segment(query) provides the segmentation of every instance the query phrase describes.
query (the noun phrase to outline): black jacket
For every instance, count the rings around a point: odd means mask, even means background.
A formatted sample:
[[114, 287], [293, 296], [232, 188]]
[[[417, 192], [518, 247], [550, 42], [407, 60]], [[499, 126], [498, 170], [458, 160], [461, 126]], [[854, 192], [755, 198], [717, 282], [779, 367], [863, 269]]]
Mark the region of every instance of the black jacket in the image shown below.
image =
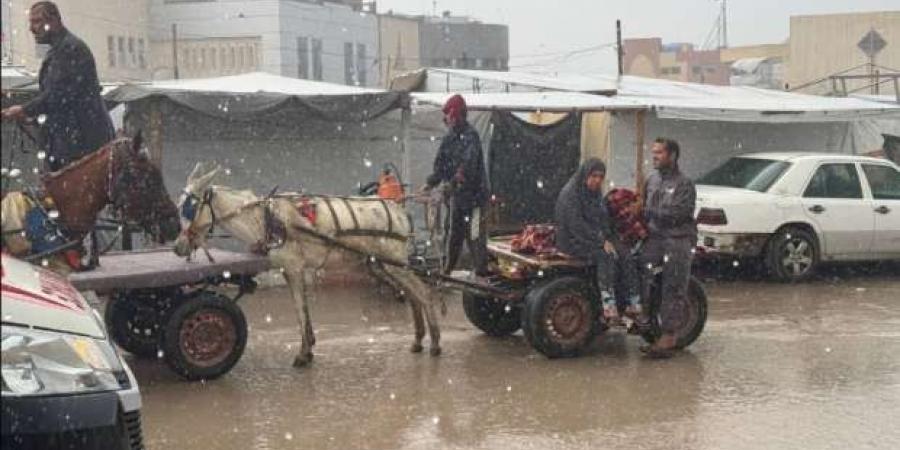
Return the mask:
[[[451, 131], [443, 139], [434, 162], [433, 173], [427, 178], [427, 185], [433, 187], [442, 182], [450, 182], [453, 188], [455, 208], [467, 209], [484, 206], [489, 196], [486, 173], [480, 139], [474, 128], [467, 123], [458, 131]], [[457, 173], [462, 177], [462, 181], [457, 180]]]
[[30, 117], [36, 117], [45, 130], [48, 142], [48, 156], [51, 168], [55, 170], [72, 161], [103, 146], [114, 138], [113, 125], [101, 96], [101, 90], [93, 56], [86, 43], [63, 28], [52, 40], [51, 47], [43, 61], [39, 76], [39, 94], [23, 108]]
[[648, 177], [644, 190], [644, 215], [647, 222], [651, 237], [668, 238], [687, 238], [697, 240], [697, 229], [694, 217], [694, 213], [696, 201], [696, 190], [693, 182], [676, 168], [661, 171], [656, 171]]
[[592, 262], [597, 261], [603, 251], [603, 242], [612, 238], [612, 231], [611, 220], [604, 205], [602, 192], [593, 193], [588, 190], [585, 184], [588, 175], [602, 166], [601, 161], [594, 159], [585, 161], [562, 189], [557, 199], [555, 210], [555, 219], [557, 224], [556, 239], [556, 245], [559, 250], [567, 254], [583, 260]]

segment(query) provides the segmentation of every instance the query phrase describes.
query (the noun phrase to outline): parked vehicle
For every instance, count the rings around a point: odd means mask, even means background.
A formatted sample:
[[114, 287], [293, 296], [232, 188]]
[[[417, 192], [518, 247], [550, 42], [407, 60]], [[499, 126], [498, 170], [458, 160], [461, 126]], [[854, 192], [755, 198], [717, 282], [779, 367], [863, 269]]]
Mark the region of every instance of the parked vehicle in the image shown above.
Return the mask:
[[900, 259], [900, 167], [887, 160], [860, 156], [820, 153], [760, 153], [734, 157], [698, 180], [697, 217], [699, 233], [698, 245], [701, 255], [739, 259], [759, 257], [773, 278], [784, 281], [798, 281], [809, 278], [822, 262]]
[[7, 449], [143, 449], [140, 413], [141, 399], [137, 383], [127, 364], [121, 358], [104, 329], [100, 316], [65, 279], [53, 273], [3, 254], [2, 259], [2, 402], [2, 425], [0, 429], [0, 447]]

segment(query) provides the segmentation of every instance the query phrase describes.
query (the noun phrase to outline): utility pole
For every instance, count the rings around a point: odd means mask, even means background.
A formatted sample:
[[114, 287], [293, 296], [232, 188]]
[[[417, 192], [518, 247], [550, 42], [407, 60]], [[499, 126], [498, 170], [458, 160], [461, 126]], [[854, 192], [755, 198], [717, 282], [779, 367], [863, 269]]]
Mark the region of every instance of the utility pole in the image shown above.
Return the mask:
[[171, 28], [172, 30], [172, 45], [173, 67], [173, 71], [174, 79], [179, 79], [178, 59], [177, 42], [177, 24], [173, 23]]
[[621, 20], [616, 20], [617, 51], [618, 73], [620, 77], [624, 74], [623, 62], [623, 58], [624, 52], [622, 45], [622, 39]]
[[720, 48], [728, 48], [727, 23], [727, 0], [721, 0], [721, 21], [720, 30], [721, 34], [720, 41]]

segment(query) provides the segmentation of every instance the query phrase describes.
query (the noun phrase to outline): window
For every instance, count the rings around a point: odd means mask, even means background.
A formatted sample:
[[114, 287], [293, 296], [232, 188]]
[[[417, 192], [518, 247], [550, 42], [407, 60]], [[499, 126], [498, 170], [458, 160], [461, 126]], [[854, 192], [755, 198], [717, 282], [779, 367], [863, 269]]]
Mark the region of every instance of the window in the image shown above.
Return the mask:
[[309, 79], [309, 43], [307, 37], [300, 37], [297, 39], [298, 51], [298, 78], [305, 79]]
[[698, 184], [739, 188], [760, 192], [765, 192], [777, 181], [791, 164], [787, 162], [757, 158], [746, 158], [736, 157], [730, 159], [720, 166], [705, 175], [698, 180]]
[[313, 79], [321, 81], [323, 77], [322, 50], [323, 46], [321, 39], [312, 39], [312, 55], [313, 59], [312, 63], [313, 75]]
[[844, 164], [824, 164], [819, 167], [810, 181], [804, 193], [804, 197], [811, 198], [862, 199], [862, 191], [855, 164]]
[[117, 44], [118, 55], [117, 62], [120, 67], [125, 67], [126, 65], [125, 45], [125, 41], [124, 37], [117, 37]]
[[236, 51], [234, 47], [231, 47], [229, 50], [228, 69], [233, 69], [235, 68], [236, 60]]
[[138, 65], [140, 69], [146, 69], [145, 41], [141, 37], [138, 41]]
[[211, 69], [215, 70], [217, 67], [217, 51], [215, 48], [211, 48], [209, 54], [210, 61], [209, 59]]
[[190, 57], [189, 52], [187, 49], [183, 49], [181, 53], [182, 66], [186, 69], [189, 69], [191, 65], [190, 62]]
[[714, 67], [706, 67], [705, 69], [708, 74], [713, 74], [716, 72], [716, 68]]
[[245, 54], [246, 48], [242, 46], [242, 47], [238, 48], [237, 51], [237, 68], [242, 72], [245, 66]]
[[258, 70], [258, 66], [256, 58], [256, 49], [255, 45], [251, 45], [248, 49], [248, 64], [253, 71]]
[[226, 67], [226, 52], [224, 48], [220, 48], [219, 51], [219, 66], [223, 69], [227, 68]]
[[344, 43], [344, 60], [345, 80], [345, 84], [350, 85], [354, 84], [355, 74], [353, 51], [354, 48], [353, 43]]
[[702, 70], [702, 67], [697, 66], [693, 66], [695, 67], [692, 67], [692, 72], [694, 75], [698, 75], [701, 74]]
[[207, 58], [207, 50], [208, 49], [204, 48], [200, 50], [200, 64], [201, 68], [205, 69], [206, 68], [208, 63]]
[[108, 54], [108, 67], [115, 67], [116, 65], [115, 37], [111, 36], [107, 36]]
[[357, 58], [356, 77], [357, 85], [361, 86], [365, 86], [367, 81], [367, 50], [365, 44], [357, 44]]
[[870, 187], [874, 199], [879, 200], [900, 200], [900, 172], [889, 166], [879, 165], [863, 164], [862, 166]]
[[133, 37], [128, 37], [128, 50], [130, 66], [135, 68], [137, 65], [137, 56], [135, 50], [135, 41]]

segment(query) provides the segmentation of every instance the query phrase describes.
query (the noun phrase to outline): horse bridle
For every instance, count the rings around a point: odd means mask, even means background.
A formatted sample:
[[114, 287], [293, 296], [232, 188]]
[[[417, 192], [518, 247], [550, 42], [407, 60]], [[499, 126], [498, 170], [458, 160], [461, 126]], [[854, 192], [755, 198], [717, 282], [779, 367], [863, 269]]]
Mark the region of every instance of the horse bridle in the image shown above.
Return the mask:
[[[188, 242], [194, 248], [198, 247], [194, 240], [199, 233], [195, 230], [197, 217], [199, 217], [204, 207], [209, 209], [211, 218], [209, 228], [206, 232], [207, 237], [212, 234], [217, 222], [227, 220], [238, 215], [250, 207], [260, 206], [264, 207], [263, 216], [264, 237], [256, 243], [256, 251], [265, 255], [269, 250], [283, 246], [286, 238], [283, 226], [274, 215], [271, 209], [271, 202], [274, 191], [264, 199], [260, 199], [244, 204], [232, 211], [217, 217], [215, 210], [211, 205], [215, 192], [213, 187], [207, 187], [200, 198], [188, 190], [184, 190], [185, 200], [178, 215], [190, 222], [185, 232]], [[190, 209], [185, 208], [190, 205]]]
[[[185, 232], [189, 243], [192, 247], [196, 247], [194, 240], [199, 233], [195, 231], [197, 218], [199, 217], [204, 207], [208, 208], [210, 212], [211, 220], [209, 228], [206, 233], [207, 237], [212, 234], [217, 220], [215, 212], [211, 204], [214, 193], [213, 187], [208, 187], [202, 194], [202, 199], [187, 189], [184, 191], [185, 199], [180, 208], [179, 215], [190, 222]], [[187, 209], [188, 205], [190, 205], [190, 209]]]

